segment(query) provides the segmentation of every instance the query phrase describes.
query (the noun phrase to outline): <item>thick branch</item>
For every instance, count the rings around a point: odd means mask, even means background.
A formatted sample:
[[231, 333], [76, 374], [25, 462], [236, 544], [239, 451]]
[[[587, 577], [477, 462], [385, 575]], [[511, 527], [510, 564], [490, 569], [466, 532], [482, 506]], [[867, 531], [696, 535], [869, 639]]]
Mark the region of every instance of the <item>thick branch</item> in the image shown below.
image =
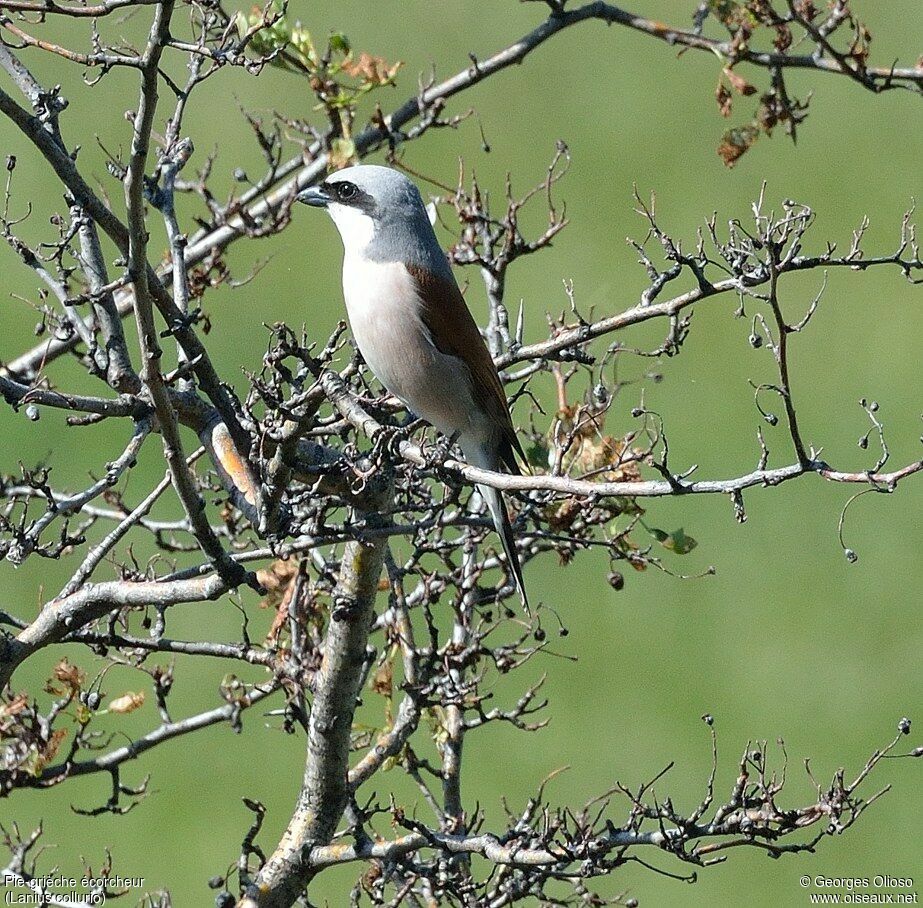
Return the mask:
[[[311, 847], [331, 840], [346, 807], [350, 790], [347, 775], [352, 721], [361, 682], [367, 643], [386, 543], [382, 537], [368, 542], [352, 541], [345, 548], [324, 648], [324, 658], [316, 678], [314, 699], [310, 715], [306, 766], [302, 789], [294, 814], [277, 848], [260, 872], [255, 884], [241, 905], [251, 908], [277, 908], [290, 905], [303, 891], [311, 877], [310, 866], [305, 859]], [[378, 488], [372, 505], [377, 510], [384, 509], [390, 498], [391, 488]], [[372, 510], [364, 516], [373, 524], [378, 516]]]
[[160, 0], [105, 0], [101, 3], [94, 5], [84, 5], [60, 4], [51, 0], [0, 0], [0, 10], [60, 15], [78, 18], [99, 18], [116, 11], [132, 7], [156, 4]]
[[164, 607], [182, 602], [192, 602], [218, 599], [229, 588], [217, 574], [207, 577], [163, 583], [155, 581], [131, 582], [120, 580], [104, 582], [85, 587], [68, 597], [52, 601], [44, 605], [36, 619], [15, 638], [8, 640], [0, 639], [0, 691], [8, 683], [16, 667], [37, 650], [63, 639], [68, 633], [102, 617], [112, 610], [129, 606], [143, 606]]

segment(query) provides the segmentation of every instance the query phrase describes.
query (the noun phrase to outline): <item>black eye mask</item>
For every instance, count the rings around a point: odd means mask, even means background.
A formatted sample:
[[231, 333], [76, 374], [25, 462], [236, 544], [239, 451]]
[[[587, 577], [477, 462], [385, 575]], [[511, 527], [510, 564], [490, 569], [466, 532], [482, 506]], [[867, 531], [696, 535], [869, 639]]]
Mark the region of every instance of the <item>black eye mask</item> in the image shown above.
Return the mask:
[[355, 208], [371, 216], [376, 212], [376, 205], [374, 199], [366, 192], [358, 187], [355, 183], [345, 180], [325, 183], [322, 188], [331, 201], [343, 205]]

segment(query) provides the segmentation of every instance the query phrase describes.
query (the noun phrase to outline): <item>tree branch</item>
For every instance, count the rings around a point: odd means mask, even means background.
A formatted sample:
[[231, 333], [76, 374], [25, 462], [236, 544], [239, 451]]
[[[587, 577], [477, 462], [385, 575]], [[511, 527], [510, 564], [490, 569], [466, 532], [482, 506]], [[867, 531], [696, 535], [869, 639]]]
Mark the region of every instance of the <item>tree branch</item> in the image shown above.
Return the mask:
[[[383, 538], [368, 542], [352, 541], [345, 548], [324, 647], [324, 658], [315, 681], [315, 694], [310, 714], [306, 765], [302, 789], [294, 814], [277, 848], [260, 872], [241, 904], [242, 908], [273, 908], [290, 905], [304, 889], [311, 877], [311, 869], [305, 859], [313, 845], [331, 840], [347, 804], [349, 789], [347, 777], [352, 721], [366, 657], [366, 647], [386, 544]], [[387, 508], [391, 495], [390, 484], [382, 482], [370, 491], [366, 519], [374, 524], [378, 512]]]

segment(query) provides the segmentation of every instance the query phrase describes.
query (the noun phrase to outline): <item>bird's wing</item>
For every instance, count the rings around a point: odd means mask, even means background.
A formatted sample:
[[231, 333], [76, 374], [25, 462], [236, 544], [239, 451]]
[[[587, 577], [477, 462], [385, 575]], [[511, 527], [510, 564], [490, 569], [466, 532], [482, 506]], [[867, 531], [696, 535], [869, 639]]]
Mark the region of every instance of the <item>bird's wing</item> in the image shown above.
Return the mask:
[[458, 359], [467, 366], [473, 395], [476, 401], [495, 421], [501, 432], [501, 447], [499, 452], [504, 463], [511, 472], [520, 473], [513, 452], [526, 460], [513, 426], [505, 393], [489, 351], [454, 279], [441, 276], [419, 267], [406, 266], [414, 281], [421, 304], [421, 318], [429, 333], [435, 347], [444, 354]]

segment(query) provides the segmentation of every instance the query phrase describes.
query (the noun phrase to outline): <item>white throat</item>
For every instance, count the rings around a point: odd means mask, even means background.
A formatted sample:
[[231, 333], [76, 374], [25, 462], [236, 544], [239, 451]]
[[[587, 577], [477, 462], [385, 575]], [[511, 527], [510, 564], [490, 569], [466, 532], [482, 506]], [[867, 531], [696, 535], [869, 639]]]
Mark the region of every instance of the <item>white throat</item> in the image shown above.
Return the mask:
[[375, 227], [373, 219], [365, 213], [353, 207], [332, 202], [326, 207], [341, 236], [347, 256], [362, 253], [374, 237]]

